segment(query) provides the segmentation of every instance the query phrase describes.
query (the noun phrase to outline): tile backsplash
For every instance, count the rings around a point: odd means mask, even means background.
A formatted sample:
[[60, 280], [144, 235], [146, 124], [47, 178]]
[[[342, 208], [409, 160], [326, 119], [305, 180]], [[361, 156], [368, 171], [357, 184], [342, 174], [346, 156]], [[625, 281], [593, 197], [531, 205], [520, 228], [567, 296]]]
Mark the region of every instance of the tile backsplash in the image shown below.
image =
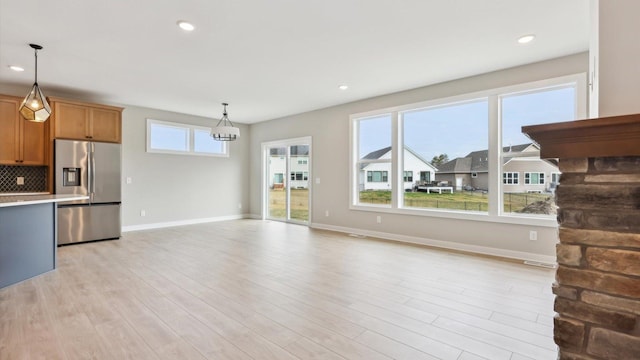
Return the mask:
[[[34, 192], [43, 192], [47, 191], [47, 166], [10, 166], [0, 165], [0, 193], [18, 193], [23, 192], [27, 193]], [[17, 185], [17, 177], [24, 177], [24, 185]]]

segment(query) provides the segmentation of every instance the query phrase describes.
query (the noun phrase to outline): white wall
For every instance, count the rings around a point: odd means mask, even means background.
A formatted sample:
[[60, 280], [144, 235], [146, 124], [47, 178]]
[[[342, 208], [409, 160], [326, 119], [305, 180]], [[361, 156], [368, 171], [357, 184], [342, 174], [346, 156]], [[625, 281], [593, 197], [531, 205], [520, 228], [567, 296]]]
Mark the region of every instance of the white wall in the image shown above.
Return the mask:
[[[528, 82], [588, 71], [588, 53], [583, 53], [557, 59], [421, 88], [387, 95], [251, 125], [250, 164], [251, 179], [259, 179], [261, 170], [261, 143], [282, 139], [311, 136], [314, 144], [313, 161], [314, 184], [312, 198], [312, 226], [364, 233], [415, 242], [446, 245], [455, 248], [474, 249], [480, 251], [490, 250], [494, 253], [546, 260], [555, 259], [555, 244], [557, 240], [557, 229], [553, 227], [508, 224], [422, 216], [415, 216], [349, 209], [349, 165], [349, 115], [373, 110]], [[260, 216], [262, 200], [259, 180], [250, 183], [251, 213]], [[529, 230], [538, 230], [538, 241], [529, 241]], [[378, 215], [382, 217], [382, 223], [375, 222]], [[330, 217], [324, 216], [327, 209]], [[320, 183], [315, 182], [316, 177], [320, 179]]]
[[[592, 100], [598, 103], [591, 106], [592, 112], [589, 117], [602, 117], [629, 114], [640, 113], [640, 68], [639, 64], [640, 52], [638, 17], [640, 13], [640, 1], [636, 0], [592, 0], [592, 27], [590, 47], [591, 57], [591, 66], [595, 72], [595, 90], [592, 94]], [[594, 112], [599, 110], [599, 114]]]
[[[123, 196], [122, 217], [124, 231], [128, 230], [182, 222], [193, 222], [240, 216], [249, 208], [249, 191], [248, 160], [249, 139], [247, 126], [239, 125], [241, 133], [240, 139], [230, 143], [230, 154], [229, 158], [219, 157], [178, 155], [151, 153], [146, 152], [146, 118], [204, 126], [212, 126], [213, 119], [199, 117], [140, 107], [126, 106], [123, 115], [123, 132], [122, 192]], [[141, 209], [146, 211], [146, 217], [139, 216]], [[126, 177], [131, 177], [132, 183], [126, 184]]]

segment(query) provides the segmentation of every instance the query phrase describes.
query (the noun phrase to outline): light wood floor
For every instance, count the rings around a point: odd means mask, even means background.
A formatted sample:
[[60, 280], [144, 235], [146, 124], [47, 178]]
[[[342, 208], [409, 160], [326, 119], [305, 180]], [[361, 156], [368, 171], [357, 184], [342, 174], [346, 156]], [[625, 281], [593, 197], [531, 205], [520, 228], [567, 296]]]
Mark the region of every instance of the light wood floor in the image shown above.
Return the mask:
[[0, 291], [0, 359], [349, 359], [554, 360], [557, 352], [552, 337], [552, 271], [509, 262], [384, 241], [364, 239], [282, 223], [251, 219], [128, 233], [120, 240], [59, 247], [59, 269]]

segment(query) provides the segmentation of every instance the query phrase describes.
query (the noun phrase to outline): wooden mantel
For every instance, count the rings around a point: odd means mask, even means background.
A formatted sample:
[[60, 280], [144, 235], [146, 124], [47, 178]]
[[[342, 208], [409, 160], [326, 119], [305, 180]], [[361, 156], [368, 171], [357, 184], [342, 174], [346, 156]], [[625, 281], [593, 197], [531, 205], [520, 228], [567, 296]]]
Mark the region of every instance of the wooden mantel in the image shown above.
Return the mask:
[[640, 156], [640, 114], [598, 118], [583, 120], [521, 127], [523, 132], [541, 146], [540, 158], [576, 158], [599, 157], [632, 156]]

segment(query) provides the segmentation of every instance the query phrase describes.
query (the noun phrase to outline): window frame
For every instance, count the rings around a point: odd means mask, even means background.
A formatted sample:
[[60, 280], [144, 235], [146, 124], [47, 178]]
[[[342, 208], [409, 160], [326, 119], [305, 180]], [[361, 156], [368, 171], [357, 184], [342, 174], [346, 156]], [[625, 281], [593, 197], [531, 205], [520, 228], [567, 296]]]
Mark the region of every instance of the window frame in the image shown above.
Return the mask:
[[[195, 131], [201, 131], [210, 132], [212, 128], [208, 127], [167, 121], [158, 120], [147, 118], [146, 121], [146, 152], [149, 153], [164, 154], [197, 156], [214, 157], [229, 157], [229, 147], [227, 142], [221, 142], [222, 149], [222, 153], [214, 153], [198, 151], [195, 151]], [[182, 151], [167, 149], [151, 148], [151, 140], [152, 133], [151, 129], [153, 125], [158, 125], [186, 130], [188, 134], [187, 137], [187, 151]]]
[[[575, 120], [587, 118], [587, 73], [578, 73], [569, 75], [501, 87], [409, 104], [396, 106], [349, 115], [350, 160], [349, 169], [350, 193], [349, 210], [380, 212], [440, 218], [458, 219], [548, 227], [557, 227], [557, 220], [554, 216], [544, 215], [533, 215], [505, 212], [502, 205], [503, 200], [502, 177], [502, 148], [500, 108], [500, 96], [509, 95], [521, 92], [535, 92], [558, 87], [574, 87]], [[489, 101], [488, 140], [488, 152], [489, 170], [488, 175], [489, 189], [489, 212], [465, 212], [453, 210], [404, 207], [402, 203], [402, 192], [403, 170], [402, 156], [399, 150], [404, 148], [402, 123], [399, 119], [399, 113], [430, 107], [452, 105], [456, 103], [477, 101], [485, 98]], [[357, 121], [387, 115], [391, 117], [392, 128], [391, 159], [384, 161], [371, 161], [371, 163], [378, 162], [390, 163], [391, 203], [382, 205], [359, 202], [358, 171], [356, 167], [364, 162], [358, 160], [359, 133]]]

